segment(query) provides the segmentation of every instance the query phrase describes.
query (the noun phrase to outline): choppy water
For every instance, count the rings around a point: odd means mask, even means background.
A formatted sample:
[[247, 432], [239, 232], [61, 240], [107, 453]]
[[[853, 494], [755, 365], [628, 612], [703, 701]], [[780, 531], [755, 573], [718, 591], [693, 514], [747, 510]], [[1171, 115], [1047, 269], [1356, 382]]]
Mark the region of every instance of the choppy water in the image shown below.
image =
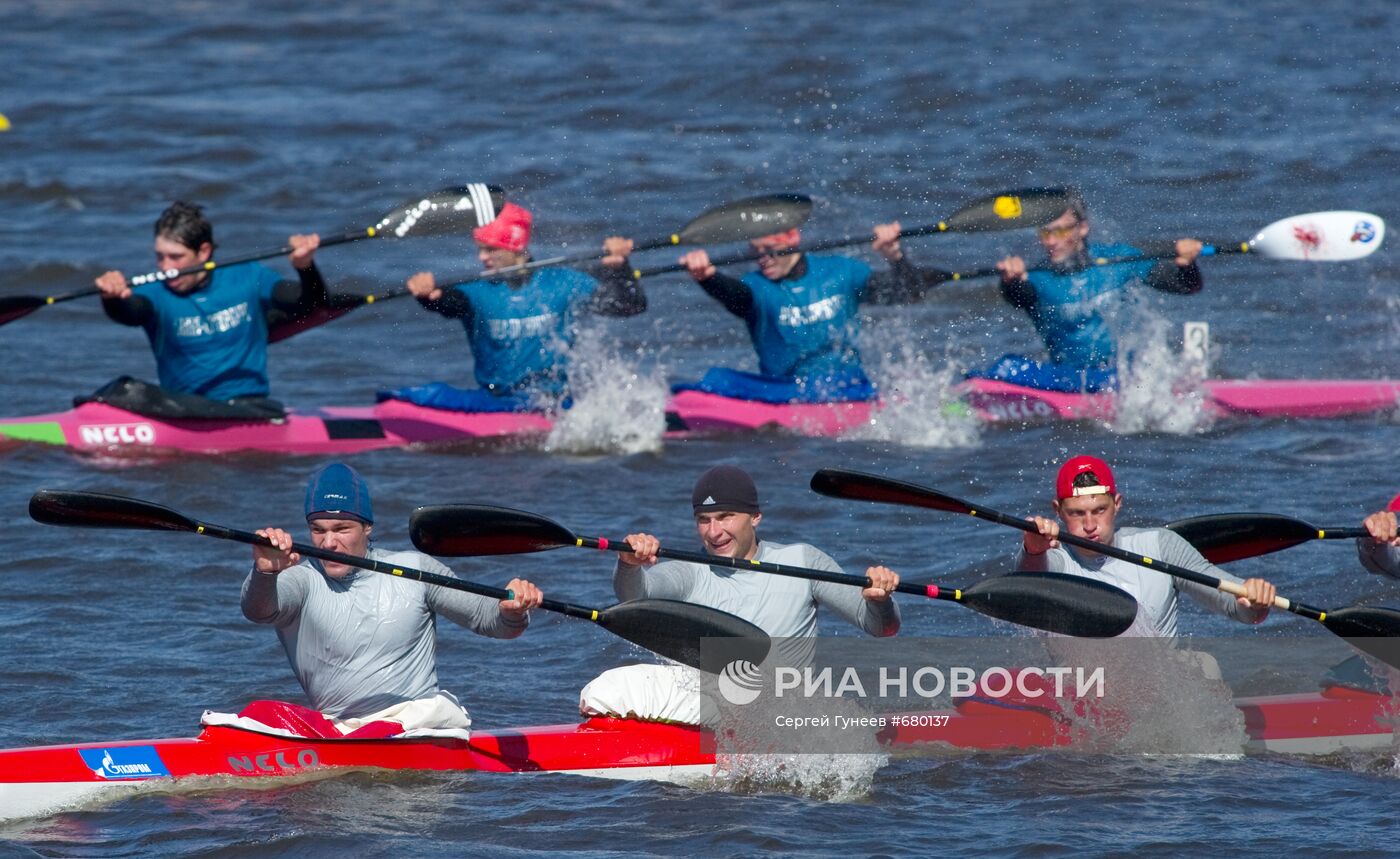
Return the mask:
[[[1100, 238], [1131, 240], [1187, 234], [1238, 242], [1275, 219], [1316, 209], [1361, 208], [1392, 219], [1400, 178], [1399, 9], [1330, 1], [1294, 8], [1215, 2], [1086, 6], [1016, 2], [977, 8], [920, 4], [518, 3], [488, 8], [397, 0], [304, 6], [271, 2], [185, 2], [172, 7], [62, 0], [6, 4], [0, 109], [14, 124], [0, 139], [0, 292], [26, 295], [78, 289], [105, 268], [147, 269], [150, 221], [175, 196], [205, 203], [227, 254], [274, 246], [292, 231], [361, 227], [402, 198], [452, 183], [494, 181], [537, 212], [537, 252], [589, 246], [605, 233], [667, 234], [710, 205], [749, 194], [794, 190], [820, 199], [807, 236], [842, 236], [883, 220], [935, 222], [974, 197], [1006, 188], [1073, 181], [1086, 189]], [[551, 777], [354, 776], [270, 791], [153, 796], [0, 829], [13, 855], [395, 855], [584, 853], [1063, 855], [1081, 851], [1174, 856], [1216, 848], [1275, 856], [1300, 844], [1354, 856], [1393, 853], [1395, 761], [1383, 754], [1330, 764], [1288, 759], [1187, 760], [1041, 755], [895, 760], [840, 802], [781, 785], [757, 794]], [[476, 500], [535, 510], [594, 534], [644, 528], [686, 543], [689, 483], [716, 461], [749, 466], [766, 497], [769, 537], [817, 542], [853, 568], [877, 558], [911, 575], [969, 582], [1014, 547], [1014, 534], [971, 520], [852, 506], [810, 495], [805, 481], [820, 466], [852, 467], [918, 480], [1020, 514], [1043, 505], [1052, 464], [1069, 452], [1096, 451], [1114, 460], [1136, 523], [1239, 509], [1280, 511], [1327, 525], [1351, 525], [1397, 492], [1395, 419], [1200, 425], [1144, 406], [1114, 428], [1058, 426], [1011, 432], [948, 423], [934, 396], [912, 404], [892, 429], [845, 441], [762, 437], [658, 445], [645, 417], [669, 378], [693, 376], [715, 362], [752, 368], [742, 329], [683, 278], [650, 281], [651, 312], [605, 326], [587, 354], [598, 388], [550, 448], [362, 455], [353, 461], [374, 482], [382, 545], [405, 543], [407, 513], [418, 504]], [[272, 632], [245, 623], [236, 606], [245, 550], [191, 537], [47, 529], [28, 520], [24, 503], [36, 487], [84, 488], [142, 496], [225, 525], [295, 524], [303, 481], [318, 460], [245, 457], [119, 465], [26, 450], [5, 457], [0, 512], [9, 545], [0, 624], [0, 745], [192, 733], [199, 710], [298, 693]], [[1360, 263], [1328, 266], [1245, 259], [1208, 261], [1206, 291], [1195, 297], [1148, 296], [1119, 322], [1131, 343], [1176, 342], [1182, 321], [1210, 321], [1220, 376], [1393, 378], [1400, 331], [1393, 250]], [[395, 301], [273, 347], [273, 390], [295, 405], [366, 402], [376, 388], [469, 375], [460, 328]], [[526, 639], [504, 645], [441, 629], [440, 673], [485, 727], [570, 720], [581, 680], [634, 655], [630, 646], [576, 622], [541, 616]], [[864, 350], [885, 381], [918, 393], [1004, 351], [1035, 348], [1029, 326], [984, 283], [947, 286], [919, 307], [871, 310]], [[94, 302], [45, 309], [0, 331], [11, 369], [1, 387], [7, 415], [51, 411], [120, 373], [154, 375], [141, 334], [106, 323]], [[321, 266], [336, 287], [359, 292], [396, 284], [419, 268], [467, 275], [476, 265], [458, 240], [327, 248]], [[1360, 572], [1347, 546], [1315, 545], [1239, 565], [1311, 603], [1338, 605], [1395, 594]], [[524, 573], [575, 602], [611, 603], [607, 559], [567, 554], [456, 565], [490, 583]], [[1023, 233], [910, 242], [915, 259], [962, 270], [1035, 245]], [[913, 633], [1005, 634], [971, 611], [911, 603], [904, 628]], [[1183, 625], [1191, 634], [1292, 636], [1309, 630], [1286, 616], [1255, 632], [1188, 609]], [[1277, 679], [1307, 689], [1314, 676]]]

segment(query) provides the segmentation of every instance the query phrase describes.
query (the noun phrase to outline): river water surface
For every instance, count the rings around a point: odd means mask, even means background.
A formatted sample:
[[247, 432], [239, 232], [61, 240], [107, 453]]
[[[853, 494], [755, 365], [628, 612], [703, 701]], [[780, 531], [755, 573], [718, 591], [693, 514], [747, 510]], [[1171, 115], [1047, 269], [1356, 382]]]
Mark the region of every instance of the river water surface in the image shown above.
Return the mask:
[[[575, 251], [612, 232], [664, 236], [710, 205], [752, 194], [796, 190], [819, 201], [805, 234], [815, 239], [864, 232], [875, 222], [935, 223], [974, 197], [1013, 188], [1074, 182], [1087, 194], [1098, 238], [1129, 241], [1189, 235], [1235, 243], [1282, 216], [1323, 209], [1364, 209], [1392, 219], [1400, 185], [1399, 6], [1347, 3], [904, 4], [521, 2], [491, 6], [400, 0], [327, 4], [194, 0], [172, 5], [60, 0], [0, 3], [6, 21], [0, 109], [14, 125], [0, 137], [0, 294], [51, 294], [82, 287], [110, 266], [134, 273], [150, 268], [149, 223], [175, 197], [204, 203], [227, 255], [277, 246], [291, 232], [362, 227], [400, 200], [447, 185], [492, 181], [537, 213], [536, 252]], [[806, 490], [815, 468], [850, 467], [916, 480], [1018, 515], [1045, 509], [1055, 463], [1072, 453], [1097, 452], [1117, 464], [1129, 525], [1215, 512], [1264, 509], [1332, 526], [1353, 525], [1400, 490], [1392, 459], [1400, 438], [1394, 414], [1350, 421], [1205, 423], [1167, 402], [1143, 400], [1112, 426], [975, 427], [942, 413], [942, 386], [966, 367], [1036, 345], [1028, 325], [985, 281], [945, 286], [918, 307], [872, 309], [862, 345], [880, 380], [909, 394], [900, 416], [853, 439], [817, 440], [770, 435], [660, 443], [654, 418], [667, 379], [694, 377], [714, 363], [754, 368], [744, 329], [683, 277], [648, 280], [649, 313], [597, 326], [578, 349], [587, 388], [567, 427], [547, 443], [440, 452], [386, 451], [352, 458], [374, 486], [380, 546], [407, 546], [407, 514], [416, 505], [477, 500], [541, 512], [588, 534], [647, 529], [690, 549], [688, 489], [700, 471], [722, 461], [750, 468], [765, 498], [769, 539], [814, 542], [853, 569], [879, 559], [913, 578], [973, 582], [1015, 549], [1015, 534], [968, 518], [842, 504]], [[553, 776], [356, 775], [271, 790], [152, 795], [0, 827], [6, 856], [535, 855], [567, 849], [591, 855], [826, 855], [1280, 854], [1301, 846], [1342, 855], [1392, 855], [1397, 834], [1395, 750], [1347, 758], [958, 755], [833, 766], [807, 785], [789, 778], [707, 789]], [[0, 513], [9, 548], [0, 601], [0, 747], [194, 733], [200, 711], [299, 693], [273, 632], [244, 621], [237, 606], [246, 548], [174, 535], [51, 529], [28, 520], [25, 502], [40, 487], [137, 495], [231, 527], [296, 526], [305, 479], [323, 460], [248, 456], [112, 463], [30, 448], [3, 456]], [[1194, 297], [1144, 295], [1115, 321], [1169, 389], [1184, 321], [1210, 322], [1212, 373], [1228, 377], [1394, 378], [1400, 326], [1396, 255], [1386, 249], [1363, 262], [1325, 266], [1236, 257], [1205, 262], [1206, 290]], [[467, 385], [471, 369], [459, 326], [393, 301], [272, 347], [273, 393], [301, 406], [368, 403], [376, 389], [440, 378]], [[466, 699], [480, 728], [572, 721], [582, 681], [639, 653], [595, 628], [543, 614], [522, 641], [486, 642], [445, 623], [439, 631], [441, 681]], [[155, 375], [143, 336], [109, 323], [92, 300], [47, 308], [0, 331], [10, 368], [0, 385], [6, 415], [55, 411], [118, 374]], [[395, 286], [416, 269], [467, 276], [477, 265], [464, 240], [431, 239], [325, 249], [318, 260], [335, 289], [364, 292]], [[1327, 607], [1400, 597], [1359, 568], [1348, 545], [1316, 544], [1236, 567], [1273, 578], [1285, 593]], [[609, 559], [562, 554], [458, 563], [458, 572], [495, 584], [526, 574], [563, 599], [610, 604]], [[1036, 253], [1033, 235], [1022, 232], [909, 241], [910, 258], [954, 270], [986, 266], [1005, 252]], [[1000, 637], [1017, 631], [949, 605], [905, 604], [906, 633]], [[1186, 605], [1182, 630], [1196, 636], [1286, 639], [1319, 631], [1290, 615], [1245, 628]], [[1264, 692], [1312, 689], [1317, 672], [1280, 672]]]

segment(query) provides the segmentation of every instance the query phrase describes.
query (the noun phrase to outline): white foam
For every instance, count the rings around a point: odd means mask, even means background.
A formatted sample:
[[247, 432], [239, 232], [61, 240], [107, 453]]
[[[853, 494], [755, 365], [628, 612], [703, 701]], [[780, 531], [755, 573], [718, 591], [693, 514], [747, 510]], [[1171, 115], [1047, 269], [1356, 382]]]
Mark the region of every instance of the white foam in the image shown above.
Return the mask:
[[867, 364], [867, 370], [881, 391], [882, 404], [867, 424], [846, 434], [846, 438], [864, 441], [885, 441], [913, 447], [934, 448], [970, 448], [980, 445], [980, 422], [950, 389], [962, 378], [950, 357], [932, 358], [916, 346], [916, 340], [905, 326], [886, 320], [882, 322], [881, 335], [888, 348], [875, 354]]
[[544, 446], [546, 452], [571, 454], [614, 453], [629, 454], [660, 451], [665, 427], [665, 406], [669, 393], [663, 370], [656, 367], [644, 370], [641, 350], [630, 356], [620, 355], [596, 328], [581, 332], [571, 351], [569, 373], [572, 407], [559, 413]]
[[1169, 323], [1162, 317], [1151, 312], [1143, 301], [1131, 301], [1119, 316], [1118, 337], [1119, 347], [1118, 370], [1120, 383], [1111, 430], [1119, 434], [1132, 435], [1155, 432], [1176, 435], [1196, 434], [1207, 430], [1213, 421], [1205, 408], [1205, 396], [1202, 386], [1205, 372], [1199, 363], [1188, 360], [1168, 344]]

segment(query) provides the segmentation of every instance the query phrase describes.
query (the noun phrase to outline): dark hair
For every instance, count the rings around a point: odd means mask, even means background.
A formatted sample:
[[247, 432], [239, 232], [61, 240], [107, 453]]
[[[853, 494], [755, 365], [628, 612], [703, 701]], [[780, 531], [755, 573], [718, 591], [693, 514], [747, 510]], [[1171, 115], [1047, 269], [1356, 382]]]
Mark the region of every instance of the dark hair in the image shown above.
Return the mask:
[[1065, 189], [1067, 196], [1067, 211], [1073, 213], [1077, 220], [1081, 222], [1088, 220], [1087, 210], [1087, 206], [1081, 193], [1078, 189], [1070, 187]]
[[1098, 476], [1092, 471], [1085, 471], [1076, 475], [1072, 482], [1072, 486], [1076, 488], [1084, 488], [1104, 485]]
[[163, 212], [155, 223], [154, 232], [156, 237], [165, 236], [193, 250], [198, 250], [204, 243], [214, 244], [212, 226], [199, 206], [182, 201], [175, 201]]

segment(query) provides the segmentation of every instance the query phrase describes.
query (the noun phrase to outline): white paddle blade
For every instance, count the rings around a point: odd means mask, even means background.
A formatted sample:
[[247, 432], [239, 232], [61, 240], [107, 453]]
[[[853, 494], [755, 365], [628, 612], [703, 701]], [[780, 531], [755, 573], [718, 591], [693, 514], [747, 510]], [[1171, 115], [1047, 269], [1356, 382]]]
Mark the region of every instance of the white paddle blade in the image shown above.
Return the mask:
[[1323, 211], [1293, 216], [1268, 225], [1249, 242], [1250, 250], [1267, 258], [1324, 262], [1356, 260], [1368, 256], [1381, 246], [1385, 233], [1385, 221], [1374, 214], [1356, 211]]

